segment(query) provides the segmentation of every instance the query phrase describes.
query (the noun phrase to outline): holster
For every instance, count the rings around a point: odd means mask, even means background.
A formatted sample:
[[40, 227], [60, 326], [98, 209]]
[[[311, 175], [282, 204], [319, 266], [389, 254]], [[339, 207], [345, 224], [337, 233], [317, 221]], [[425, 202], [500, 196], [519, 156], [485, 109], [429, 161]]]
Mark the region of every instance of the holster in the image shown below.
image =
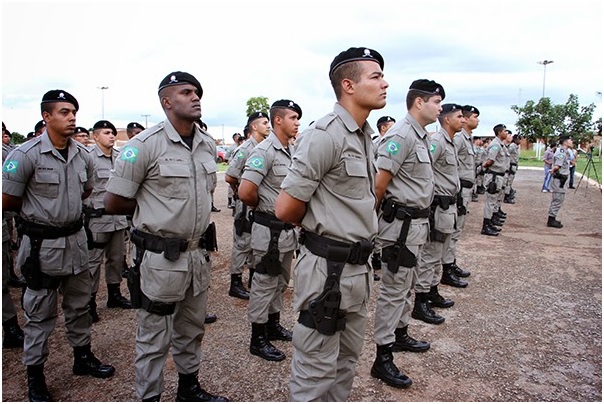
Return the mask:
[[462, 216], [467, 214], [467, 210], [465, 206], [464, 207], [463, 199], [462, 190], [460, 190], [457, 195], [457, 212], [458, 216]]
[[471, 181], [463, 179], [460, 179], [460, 184], [462, 188], [466, 188], [469, 189], [473, 188], [474, 184]]
[[89, 227], [89, 223], [91, 218], [97, 218], [102, 217], [105, 213], [105, 209], [94, 209], [83, 205], [84, 221], [84, 227], [87, 238], [87, 246], [88, 250], [99, 249], [103, 249], [107, 243], [94, 242], [93, 234]]
[[559, 180], [560, 184], [560, 188], [564, 188], [565, 184], [568, 179], [568, 175], [565, 175], [558, 172], [556, 172], [553, 174], [553, 178], [555, 178]]
[[242, 211], [235, 217], [234, 223], [235, 231], [238, 236], [242, 236], [244, 232], [245, 233], [251, 233], [252, 221], [249, 217], [247, 206], [243, 205]]
[[269, 275], [270, 276], [279, 276], [281, 273], [281, 267], [279, 247], [279, 239], [280, 235], [283, 230], [291, 230], [295, 226], [283, 222], [277, 219], [274, 215], [269, 213], [256, 211], [257, 212], [253, 212], [253, 222], [269, 228], [270, 232], [270, 239], [267, 253], [262, 258], [260, 263], [256, 267], [256, 272]]
[[510, 173], [515, 175], [517, 171], [518, 164], [514, 163], [510, 163], [509, 171]]
[[382, 249], [382, 256], [381, 260], [387, 264], [387, 269], [391, 272], [395, 274], [398, 272], [399, 266], [409, 267], [412, 268], [417, 264], [417, 260], [414, 254], [406, 247], [406, 241], [412, 219], [410, 215], [407, 215], [402, 219], [403, 221], [399, 235], [395, 243], [391, 246], [386, 247]]
[[492, 179], [487, 188], [487, 192], [490, 194], [496, 194], [498, 193], [496, 179], [494, 175], [492, 178]]
[[205, 248], [208, 251], [218, 251], [217, 234], [215, 222], [211, 222], [205, 232], [203, 236], [204, 240]]
[[435, 215], [436, 207], [440, 205], [436, 204], [434, 204], [431, 206], [429, 219], [430, 233], [430, 241], [444, 243], [446, 239], [446, 235], [435, 228]]
[[141, 290], [140, 279], [140, 268], [142, 261], [144, 253], [144, 249], [137, 246], [136, 249], [136, 253], [134, 261], [134, 266], [130, 268], [127, 280], [127, 284], [130, 294], [132, 307], [136, 309], [141, 308], [141, 303], [143, 294]]

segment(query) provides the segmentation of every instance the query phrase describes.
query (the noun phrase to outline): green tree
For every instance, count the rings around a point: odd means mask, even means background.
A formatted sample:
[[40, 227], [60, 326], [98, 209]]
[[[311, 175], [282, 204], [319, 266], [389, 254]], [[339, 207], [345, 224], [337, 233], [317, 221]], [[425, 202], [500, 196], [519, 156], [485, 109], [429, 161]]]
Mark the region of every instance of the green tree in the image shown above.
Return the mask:
[[11, 133], [12, 137], [12, 143], [15, 144], [21, 144], [21, 143], [25, 142], [26, 138], [24, 136], [17, 132], [13, 132]]
[[260, 111], [264, 112], [268, 114], [270, 108], [268, 98], [263, 96], [259, 96], [257, 97], [252, 97], [247, 100], [246, 104], [247, 108], [246, 112], [246, 116], [250, 116], [252, 113]]

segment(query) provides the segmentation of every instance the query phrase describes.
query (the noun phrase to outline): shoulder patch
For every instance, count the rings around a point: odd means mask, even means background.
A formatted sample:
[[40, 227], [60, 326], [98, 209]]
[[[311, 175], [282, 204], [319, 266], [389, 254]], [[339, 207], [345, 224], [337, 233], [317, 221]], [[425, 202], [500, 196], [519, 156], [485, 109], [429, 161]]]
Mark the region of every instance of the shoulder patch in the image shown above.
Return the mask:
[[264, 167], [264, 158], [260, 157], [253, 157], [250, 161], [250, 166], [257, 169], [263, 169]]
[[16, 173], [18, 166], [18, 161], [14, 160], [6, 160], [3, 166], [3, 172], [5, 172], [11, 174]]
[[139, 149], [132, 146], [125, 146], [122, 152], [121, 151], [121, 155], [120, 159], [131, 163], [135, 163], [139, 152]]
[[397, 155], [399, 153], [401, 146], [399, 143], [394, 141], [395, 140], [390, 140], [386, 145], [386, 150], [389, 154], [393, 155]]
[[436, 145], [431, 143], [429, 147], [429, 149], [430, 153], [434, 153], [434, 151], [435, 151], [437, 147]]
[[497, 151], [499, 150], [499, 146], [495, 145], [494, 144], [491, 148], [492, 150]]
[[329, 125], [337, 116], [338, 115], [333, 112], [319, 119], [315, 122], [315, 128], [321, 130], [326, 130]]

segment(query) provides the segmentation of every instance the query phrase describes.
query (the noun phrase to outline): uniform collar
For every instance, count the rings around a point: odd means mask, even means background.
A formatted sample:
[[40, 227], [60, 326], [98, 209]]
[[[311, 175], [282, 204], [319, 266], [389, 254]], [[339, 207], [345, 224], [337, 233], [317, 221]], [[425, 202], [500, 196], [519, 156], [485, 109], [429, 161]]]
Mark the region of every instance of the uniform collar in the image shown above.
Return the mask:
[[471, 141], [471, 135], [469, 134], [468, 133], [465, 129], [466, 128], [462, 128], [462, 130], [460, 132], [466, 139]]
[[[168, 138], [174, 142], [181, 142], [185, 144], [180, 135], [171, 123], [169, 119], [164, 120], [164, 130], [166, 131]], [[195, 149], [196, 144], [202, 142], [202, 135], [200, 130], [197, 125], [193, 124], [194, 129], [193, 140], [193, 145], [192, 149]]]
[[364, 123], [363, 128], [360, 128], [350, 113], [340, 104], [337, 101], [334, 106], [334, 113], [340, 117], [344, 124], [347, 130], [352, 133], [356, 133], [360, 130], [365, 134], [371, 135], [375, 132], [373, 130], [367, 122]]
[[[42, 135], [40, 135], [40, 149], [41, 153], [48, 153], [48, 152], [52, 153], [56, 150], [56, 155], [59, 155], [59, 153], [52, 143], [50, 139], [47, 131], [44, 131]], [[68, 154], [68, 160], [70, 160], [75, 154], [79, 152], [79, 150], [73, 139], [68, 138], [67, 142]]]
[[271, 128], [271, 131], [269, 135], [266, 139], [266, 140], [270, 141], [274, 148], [278, 150], [281, 150], [288, 153], [289, 155], [289, 152], [287, 148], [283, 146], [281, 142], [274, 131]]
[[439, 134], [440, 132], [446, 140], [446, 141], [452, 145], [454, 144], [452, 139], [451, 139], [449, 135], [444, 128], [441, 127], [439, 130]]
[[410, 113], [407, 113], [405, 119], [409, 121], [416, 132], [421, 138], [425, 138], [428, 134], [424, 127], [421, 126]]

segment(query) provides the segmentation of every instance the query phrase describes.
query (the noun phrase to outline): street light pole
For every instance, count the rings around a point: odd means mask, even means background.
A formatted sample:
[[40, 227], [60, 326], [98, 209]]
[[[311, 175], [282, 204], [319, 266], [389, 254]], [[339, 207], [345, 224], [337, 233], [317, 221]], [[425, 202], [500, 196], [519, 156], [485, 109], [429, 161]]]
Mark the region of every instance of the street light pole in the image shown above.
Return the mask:
[[149, 127], [148, 126], [148, 122], [147, 118], [150, 117], [150, 114], [141, 114], [141, 116], [145, 118], [145, 128]]
[[544, 66], [543, 78], [543, 82], [542, 97], [543, 99], [545, 95], [545, 87], [546, 71], [546, 67], [549, 63], [550, 64], [555, 62], [551, 60], [542, 60], [544, 61], [539, 61], [536, 63], [541, 64]]
[[96, 87], [101, 90], [102, 94], [102, 118], [104, 121], [104, 90], [108, 89], [110, 87], [104, 86], [100, 86], [102, 87]]

